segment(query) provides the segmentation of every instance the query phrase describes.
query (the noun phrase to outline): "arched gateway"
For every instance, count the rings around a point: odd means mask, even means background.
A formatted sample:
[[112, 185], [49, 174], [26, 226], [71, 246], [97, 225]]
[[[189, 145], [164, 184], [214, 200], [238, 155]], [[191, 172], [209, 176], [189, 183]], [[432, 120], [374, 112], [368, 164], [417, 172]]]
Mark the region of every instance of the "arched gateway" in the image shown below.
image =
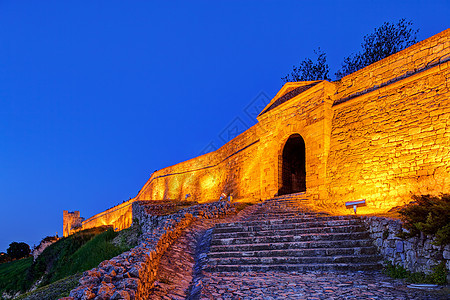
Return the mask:
[[279, 187], [278, 195], [282, 195], [306, 191], [306, 180], [305, 157], [305, 143], [302, 137], [298, 134], [294, 134], [289, 137], [284, 146], [282, 154], [280, 157], [280, 163]]

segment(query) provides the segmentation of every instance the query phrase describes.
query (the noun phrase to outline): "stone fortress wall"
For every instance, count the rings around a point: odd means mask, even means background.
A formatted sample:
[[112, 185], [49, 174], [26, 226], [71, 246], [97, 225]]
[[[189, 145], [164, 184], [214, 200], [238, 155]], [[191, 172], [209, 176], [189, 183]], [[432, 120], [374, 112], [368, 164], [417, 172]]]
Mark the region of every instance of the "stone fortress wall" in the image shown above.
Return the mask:
[[[306, 191], [313, 201], [326, 207], [342, 207], [343, 202], [366, 197], [369, 206], [360, 210], [385, 210], [409, 200], [410, 193], [448, 192], [450, 187], [450, 68], [450, 29], [438, 34], [343, 78], [336, 82], [322, 81], [273, 109], [260, 115], [256, 125], [216, 151], [164, 169], [154, 173], [137, 197], [141, 199], [181, 199], [188, 193], [199, 201], [219, 198], [220, 193], [232, 194], [236, 198], [252, 200], [267, 199], [273, 197], [279, 189], [280, 152], [289, 136], [296, 133], [304, 137], [306, 148]], [[287, 83], [276, 96], [274, 101], [293, 88], [312, 83]]]
[[386, 209], [397, 205], [401, 205], [410, 200], [410, 194], [450, 193], [450, 30], [448, 29], [436, 35], [343, 78], [336, 86], [331, 134], [331, 144], [327, 171], [329, 198], [335, 201], [359, 198], [367, 198], [375, 209]]
[[[411, 194], [450, 192], [450, 28], [440, 33], [345, 77], [335, 82], [322, 81], [286, 83], [258, 117], [258, 123], [216, 151], [198, 157], [155, 172], [133, 200], [161, 200], [166, 199], [183, 200], [186, 194], [191, 194], [191, 199], [201, 202], [217, 200], [222, 193], [233, 196], [235, 200], [256, 202], [274, 197], [282, 190], [286, 182], [285, 167], [285, 149], [292, 137], [300, 135], [304, 145], [303, 174], [291, 175], [303, 178], [306, 186], [306, 195], [311, 205], [336, 213], [349, 213], [344, 206], [345, 202], [362, 198], [366, 199], [367, 206], [358, 209], [358, 213], [383, 212], [393, 207], [407, 203]], [[110, 213], [116, 217], [124, 212], [122, 219], [131, 221], [131, 212], [125, 209], [119, 210], [114, 213], [106, 211], [83, 222], [83, 227], [88, 223], [93, 224], [106, 222]]]
[[133, 198], [109, 209], [103, 212], [97, 214], [84, 221], [84, 218], [80, 218], [80, 211], [70, 212], [64, 211], [63, 218], [63, 236], [65, 237], [77, 231], [103, 226], [112, 226], [116, 230], [121, 230], [130, 227], [132, 222], [132, 203], [137, 200]]

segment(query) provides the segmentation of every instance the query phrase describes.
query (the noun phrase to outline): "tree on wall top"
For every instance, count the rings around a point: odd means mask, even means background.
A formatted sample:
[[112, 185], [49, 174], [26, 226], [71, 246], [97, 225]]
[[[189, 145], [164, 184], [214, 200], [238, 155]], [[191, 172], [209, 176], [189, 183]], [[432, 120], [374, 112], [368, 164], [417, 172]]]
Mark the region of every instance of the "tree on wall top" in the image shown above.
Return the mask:
[[[419, 30], [412, 28], [412, 22], [402, 19], [395, 23], [385, 22], [372, 33], [364, 36], [361, 51], [344, 58], [341, 68], [335, 73], [336, 79], [339, 80], [343, 77], [391, 55], [412, 45], [417, 43], [417, 34]], [[320, 50], [314, 53], [318, 55], [317, 62], [313, 63], [311, 59], [307, 58], [301, 62], [298, 68], [294, 66], [292, 72], [281, 79], [285, 82], [294, 81], [325, 80], [329, 80], [328, 73], [329, 67], [326, 61], [326, 54]]]
[[293, 66], [293, 71], [281, 79], [285, 82], [302, 81], [325, 80], [331, 80], [328, 76], [329, 71], [329, 67], [326, 61], [326, 54], [319, 49], [314, 51], [317, 57], [316, 62], [314, 62], [309, 58], [307, 58], [300, 63], [299, 67]]
[[341, 68], [335, 74], [338, 80], [345, 76], [350, 74], [369, 65], [389, 56], [410, 46], [417, 43], [417, 37], [418, 29], [414, 31], [411, 27], [413, 22], [402, 19], [397, 22], [397, 24], [386, 22], [372, 33], [364, 36], [364, 41], [361, 45], [362, 51], [351, 55], [345, 58]]

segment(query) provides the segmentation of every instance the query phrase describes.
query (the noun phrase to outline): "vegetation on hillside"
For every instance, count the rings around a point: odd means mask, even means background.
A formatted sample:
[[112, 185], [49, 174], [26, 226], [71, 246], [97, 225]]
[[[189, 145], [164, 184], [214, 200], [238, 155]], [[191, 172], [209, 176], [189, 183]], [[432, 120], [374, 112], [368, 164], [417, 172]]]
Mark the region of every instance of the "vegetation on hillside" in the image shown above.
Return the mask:
[[0, 252], [0, 264], [1, 264], [12, 261], [12, 259], [6, 254], [8, 253], [2, 252]]
[[[110, 227], [99, 227], [78, 232], [68, 237], [63, 238], [46, 248], [42, 253], [34, 262], [32, 257], [2, 264], [0, 266], [0, 295], [4, 292], [11, 294], [18, 292], [22, 293], [27, 291], [38, 282], [37, 286], [42, 287], [60, 280], [66, 278], [57, 285], [58, 289], [61, 293], [66, 289], [72, 289], [74, 280], [66, 279], [70, 276], [82, 273], [84, 271], [96, 267], [101, 262], [118, 255], [136, 245], [137, 241], [129, 238], [131, 231], [137, 231], [133, 228], [127, 229], [120, 232], [114, 232]], [[122, 236], [126, 238], [119, 238]]]
[[31, 251], [29, 245], [23, 242], [11, 242], [7, 250], [7, 255], [13, 259], [20, 259], [29, 256]]
[[77, 274], [69, 276], [63, 279], [57, 281], [48, 285], [41, 287], [31, 292], [25, 293], [14, 299], [18, 300], [23, 299], [30, 300], [55, 299], [59, 299], [63, 297], [68, 297], [72, 289], [76, 288], [79, 284], [79, 280], [82, 276], [82, 273], [77, 273]]
[[407, 205], [399, 211], [404, 222], [404, 227], [410, 232], [401, 234], [404, 237], [409, 237], [418, 236], [422, 232], [426, 234], [435, 235], [436, 239], [434, 243], [437, 245], [445, 245], [450, 244], [450, 194], [442, 194], [440, 197], [428, 195], [413, 196], [414, 201]]
[[439, 263], [439, 264], [432, 268], [432, 272], [430, 274], [426, 274], [422, 272], [411, 272], [407, 270], [403, 267], [399, 265], [393, 265], [391, 262], [387, 261], [383, 272], [387, 275], [393, 278], [405, 279], [409, 282], [414, 283], [419, 283], [434, 284], [445, 285], [447, 282], [447, 270], [444, 262]]
[[3, 292], [15, 293], [19, 291], [25, 291], [31, 287], [31, 285], [27, 278], [24, 275], [31, 266], [33, 262], [33, 258], [31, 257], [13, 261], [1, 264], [0, 265], [0, 297]]

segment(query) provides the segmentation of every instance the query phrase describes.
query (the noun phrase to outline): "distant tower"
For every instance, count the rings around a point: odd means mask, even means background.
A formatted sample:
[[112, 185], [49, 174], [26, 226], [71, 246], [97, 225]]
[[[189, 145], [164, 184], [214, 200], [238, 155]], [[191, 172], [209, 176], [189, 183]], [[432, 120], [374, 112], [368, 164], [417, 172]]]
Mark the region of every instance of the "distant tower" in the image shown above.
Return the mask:
[[63, 236], [65, 237], [69, 236], [72, 232], [72, 229], [76, 227], [80, 227], [84, 218], [80, 217], [80, 212], [78, 211], [70, 212], [64, 209], [63, 214]]

